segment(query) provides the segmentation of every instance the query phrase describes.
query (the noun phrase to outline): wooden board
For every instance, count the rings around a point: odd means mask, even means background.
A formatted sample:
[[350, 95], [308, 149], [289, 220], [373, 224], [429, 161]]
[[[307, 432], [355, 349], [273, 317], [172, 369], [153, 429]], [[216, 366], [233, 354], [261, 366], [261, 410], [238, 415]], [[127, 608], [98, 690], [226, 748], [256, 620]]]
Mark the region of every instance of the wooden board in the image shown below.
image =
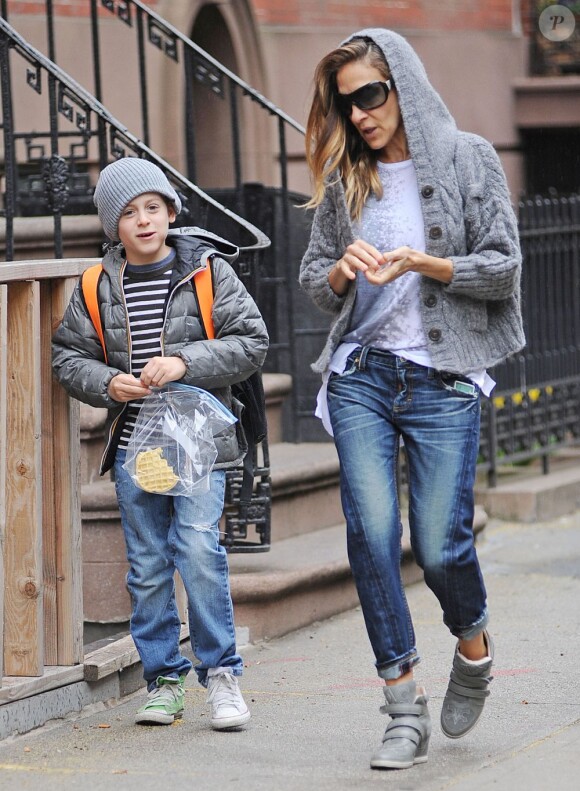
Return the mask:
[[[52, 403], [53, 455], [55, 487], [53, 491], [44, 491], [53, 503], [56, 545], [56, 564], [58, 633], [57, 638], [57, 665], [82, 664], [83, 656], [82, 531], [81, 514], [80, 406], [80, 402], [71, 398], [51, 375]], [[60, 323], [76, 282], [76, 278], [52, 282], [51, 305], [52, 328]]]
[[15, 281], [53, 279], [77, 277], [89, 266], [99, 263], [101, 259], [69, 259], [55, 260], [44, 260], [22, 261], [4, 263], [0, 263], [0, 283], [6, 283]]
[[43, 665], [57, 665], [59, 630], [57, 608], [57, 556], [54, 496], [56, 492], [55, 459], [64, 456], [65, 448], [55, 449], [53, 425], [53, 407], [52, 398], [53, 392], [51, 372], [51, 327], [52, 321], [51, 282], [47, 280], [40, 283], [40, 339], [41, 383], [41, 401], [42, 405], [41, 426], [42, 470], [42, 532], [43, 610], [44, 650]]
[[4, 638], [4, 672], [9, 675], [28, 676], [43, 675], [42, 552], [42, 520], [40, 342], [40, 288], [38, 282], [16, 282], [8, 285], [7, 356], [9, 364], [6, 380], [6, 424], [6, 504]]
[[[93, 682], [101, 679], [124, 668], [134, 664], [139, 661], [139, 656], [132, 637], [129, 635], [91, 653], [86, 655], [84, 662], [84, 674], [85, 680]], [[180, 642], [187, 640], [189, 636], [189, 628], [183, 624], [180, 631]]]
[[7, 344], [7, 289], [6, 285], [0, 285], [0, 686], [2, 685], [3, 669], [3, 631], [4, 609], [4, 557], [6, 522], [6, 418]]
[[43, 527], [44, 665], [68, 665], [82, 662], [83, 650], [82, 561], [81, 550], [80, 473], [80, 410], [78, 402], [70, 399], [64, 390], [52, 377], [51, 350], [51, 339], [54, 330], [61, 320], [77, 278], [41, 282], [42, 451]]

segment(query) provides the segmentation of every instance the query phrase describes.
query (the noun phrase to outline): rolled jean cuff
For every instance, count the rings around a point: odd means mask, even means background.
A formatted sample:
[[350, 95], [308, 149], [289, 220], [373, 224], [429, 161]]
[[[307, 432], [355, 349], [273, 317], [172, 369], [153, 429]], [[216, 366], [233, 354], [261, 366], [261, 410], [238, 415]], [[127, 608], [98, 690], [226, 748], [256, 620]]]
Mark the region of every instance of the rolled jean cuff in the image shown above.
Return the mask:
[[387, 665], [377, 666], [377, 672], [379, 677], [386, 681], [389, 680], [395, 680], [412, 671], [415, 665], [416, 665], [421, 661], [419, 656], [415, 651], [407, 656]]
[[464, 640], [470, 640], [476, 637], [486, 629], [489, 621], [489, 614], [487, 609], [485, 609], [481, 617], [473, 624], [467, 628], [455, 629], [448, 624], [450, 630], [453, 635], [459, 639]]

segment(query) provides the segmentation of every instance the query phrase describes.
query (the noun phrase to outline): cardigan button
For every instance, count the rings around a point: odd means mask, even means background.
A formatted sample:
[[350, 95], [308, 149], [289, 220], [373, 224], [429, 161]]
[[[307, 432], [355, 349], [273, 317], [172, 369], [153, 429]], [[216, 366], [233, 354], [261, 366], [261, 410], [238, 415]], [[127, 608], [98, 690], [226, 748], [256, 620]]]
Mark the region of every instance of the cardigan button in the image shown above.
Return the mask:
[[432, 226], [429, 231], [429, 235], [430, 239], [436, 240], [441, 238], [443, 234], [441, 227], [437, 226]]
[[434, 294], [430, 294], [425, 298], [424, 303], [427, 307], [434, 307], [437, 303], [437, 298]]
[[428, 199], [432, 197], [434, 193], [434, 189], [431, 185], [427, 185], [422, 188], [422, 196], [426, 199]]
[[428, 334], [429, 339], [434, 342], [438, 342], [441, 340], [441, 336], [442, 336], [441, 330], [437, 329], [431, 329]]

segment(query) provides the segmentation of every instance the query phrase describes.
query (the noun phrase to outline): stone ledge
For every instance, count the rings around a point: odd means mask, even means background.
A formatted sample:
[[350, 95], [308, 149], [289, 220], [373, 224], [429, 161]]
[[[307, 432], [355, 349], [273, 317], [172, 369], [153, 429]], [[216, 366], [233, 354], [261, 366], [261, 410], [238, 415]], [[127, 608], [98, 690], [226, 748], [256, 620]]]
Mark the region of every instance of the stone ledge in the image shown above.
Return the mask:
[[476, 499], [485, 509], [490, 517], [506, 520], [529, 523], [549, 520], [572, 513], [580, 508], [580, 465], [574, 464], [570, 466], [552, 469], [548, 475], [514, 475], [496, 487], [476, 490]]

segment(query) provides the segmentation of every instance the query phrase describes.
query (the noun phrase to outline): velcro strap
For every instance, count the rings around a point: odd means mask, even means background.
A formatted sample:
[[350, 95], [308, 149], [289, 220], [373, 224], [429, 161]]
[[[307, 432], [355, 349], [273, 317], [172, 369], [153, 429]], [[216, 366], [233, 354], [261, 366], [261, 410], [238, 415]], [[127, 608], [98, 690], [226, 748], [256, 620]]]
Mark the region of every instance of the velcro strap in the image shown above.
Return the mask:
[[419, 716], [424, 713], [424, 705], [407, 703], [393, 703], [389, 704], [386, 704], [380, 707], [381, 712], [392, 716], [409, 715]]
[[478, 699], [486, 698], [490, 695], [490, 691], [486, 685], [486, 689], [469, 687], [458, 683], [451, 679], [450, 680], [448, 689], [463, 697]]
[[418, 717], [410, 716], [408, 717], [398, 717], [390, 722], [383, 737], [383, 743], [393, 739], [403, 738], [408, 739], [419, 745], [422, 739], [425, 735], [425, 729]]

